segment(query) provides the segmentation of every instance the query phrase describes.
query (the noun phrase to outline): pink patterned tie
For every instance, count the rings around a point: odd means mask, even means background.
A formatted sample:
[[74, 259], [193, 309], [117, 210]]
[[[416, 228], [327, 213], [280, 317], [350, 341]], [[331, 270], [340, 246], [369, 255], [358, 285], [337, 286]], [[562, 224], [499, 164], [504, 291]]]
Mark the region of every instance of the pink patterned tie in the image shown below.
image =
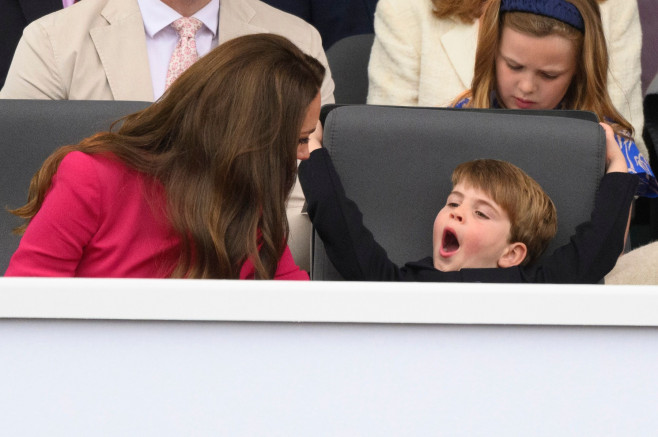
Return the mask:
[[165, 89], [169, 87], [178, 77], [198, 59], [198, 55], [195, 38], [196, 32], [202, 27], [202, 22], [194, 17], [183, 17], [174, 21], [171, 25], [179, 35], [179, 39], [171, 58], [166, 77]]

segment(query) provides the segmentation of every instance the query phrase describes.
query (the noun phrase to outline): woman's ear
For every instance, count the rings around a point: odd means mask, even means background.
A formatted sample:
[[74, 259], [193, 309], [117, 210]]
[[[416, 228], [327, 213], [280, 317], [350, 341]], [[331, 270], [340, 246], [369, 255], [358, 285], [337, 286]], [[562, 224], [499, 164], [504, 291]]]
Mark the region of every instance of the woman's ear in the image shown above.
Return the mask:
[[520, 264], [525, 260], [527, 253], [527, 248], [525, 244], [520, 242], [516, 242], [508, 245], [498, 261], [498, 267], [502, 268], [506, 268], [516, 266]]

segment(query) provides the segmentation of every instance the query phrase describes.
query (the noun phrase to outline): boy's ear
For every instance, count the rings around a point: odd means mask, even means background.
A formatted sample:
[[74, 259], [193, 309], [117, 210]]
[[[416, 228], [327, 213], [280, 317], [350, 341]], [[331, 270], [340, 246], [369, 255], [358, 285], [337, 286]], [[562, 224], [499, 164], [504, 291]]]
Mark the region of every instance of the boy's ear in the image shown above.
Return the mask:
[[527, 248], [525, 244], [520, 242], [516, 242], [508, 245], [498, 261], [498, 267], [502, 268], [506, 268], [516, 266], [522, 263], [526, 257], [527, 253]]

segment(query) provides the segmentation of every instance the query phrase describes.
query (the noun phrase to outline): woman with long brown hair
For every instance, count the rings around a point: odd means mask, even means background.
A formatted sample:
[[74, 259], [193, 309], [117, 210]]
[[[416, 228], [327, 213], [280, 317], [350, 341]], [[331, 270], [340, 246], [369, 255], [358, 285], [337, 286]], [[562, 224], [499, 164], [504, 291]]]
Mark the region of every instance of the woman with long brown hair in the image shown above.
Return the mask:
[[162, 98], [143, 111], [125, 117], [119, 130], [99, 133], [77, 144], [60, 148], [48, 158], [32, 180], [27, 204], [12, 212], [27, 220], [20, 246], [12, 258], [6, 275], [21, 276], [154, 277], [211, 278], [308, 279], [308, 275], [296, 266], [287, 246], [288, 230], [285, 203], [296, 179], [296, 159], [308, 157], [308, 139], [319, 119], [320, 89], [325, 72], [321, 64], [282, 37], [268, 34], [242, 36], [221, 45], [192, 65], [166, 92]]

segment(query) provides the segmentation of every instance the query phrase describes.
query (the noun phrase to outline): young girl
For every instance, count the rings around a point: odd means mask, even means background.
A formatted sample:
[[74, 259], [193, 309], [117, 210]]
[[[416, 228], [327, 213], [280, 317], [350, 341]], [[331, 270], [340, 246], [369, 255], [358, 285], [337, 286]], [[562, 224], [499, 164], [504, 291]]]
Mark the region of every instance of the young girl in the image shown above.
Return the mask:
[[320, 91], [325, 69], [283, 37], [266, 34], [239, 37], [223, 44], [196, 62], [149, 108], [126, 117], [117, 132], [101, 132], [75, 145], [62, 147], [52, 154], [33, 178], [27, 204], [13, 212], [28, 221], [19, 248], [13, 256], [6, 275], [21, 276], [150, 277], [293, 279], [308, 279], [308, 275], [295, 265], [286, 243], [288, 235], [285, 203], [296, 179], [296, 159], [308, 156], [308, 138], [315, 128], [320, 111]]
[[456, 99], [455, 107], [526, 109], [571, 109], [593, 111], [603, 121], [611, 125], [616, 135], [617, 142], [627, 161], [629, 172], [640, 175], [640, 184], [637, 194], [649, 197], [658, 197], [658, 184], [646, 160], [639, 152], [632, 138], [633, 127], [616, 109], [611, 102], [607, 89], [608, 56], [598, 6], [595, 0], [493, 0], [487, 4], [481, 19], [472, 88]]
[[[368, 103], [375, 104], [413, 106], [449, 106], [455, 97], [471, 87], [473, 76], [478, 33], [483, 7], [489, 0], [378, 0], [374, 19], [375, 37], [369, 61], [369, 82]], [[641, 58], [642, 32], [636, 0], [598, 0], [603, 30], [608, 48], [609, 68], [607, 87], [612, 103], [633, 126], [636, 133], [642, 133], [644, 124], [641, 79]], [[636, 139], [639, 150], [647, 157], [648, 152], [639, 134]]]

